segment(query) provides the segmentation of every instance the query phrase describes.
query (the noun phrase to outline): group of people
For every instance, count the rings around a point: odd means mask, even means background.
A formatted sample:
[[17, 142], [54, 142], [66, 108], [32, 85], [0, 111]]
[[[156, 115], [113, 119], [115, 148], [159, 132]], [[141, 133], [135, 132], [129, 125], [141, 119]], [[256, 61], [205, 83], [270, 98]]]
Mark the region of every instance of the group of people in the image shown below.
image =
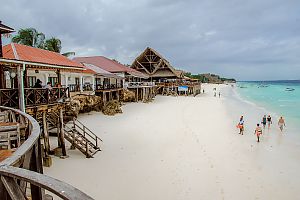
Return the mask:
[[[261, 122], [262, 125], [262, 127], [260, 125], [260, 123], [257, 124], [254, 133], [255, 134], [257, 138], [257, 142], [260, 142], [260, 137], [263, 133], [263, 132], [262, 128], [263, 127], [264, 130], [268, 124], [268, 129], [270, 129], [272, 122], [273, 124], [271, 116], [269, 114], [268, 116], [264, 115]], [[243, 135], [244, 133], [244, 118], [245, 117], [241, 116], [238, 124], [237, 127], [239, 130], [239, 134]], [[286, 126], [284, 118], [281, 116], [278, 121], [278, 125], [281, 132], [283, 131], [283, 127], [285, 127]]]
[[[44, 86], [42, 85], [42, 81], [39, 79], [38, 78], [34, 86], [32, 87], [35, 88], [41, 88], [50, 89], [51, 90], [52, 89], [52, 85], [51, 82], [46, 82], [48, 83]], [[57, 84], [56, 82], [55, 87], [60, 87], [61, 86], [58, 82]]]

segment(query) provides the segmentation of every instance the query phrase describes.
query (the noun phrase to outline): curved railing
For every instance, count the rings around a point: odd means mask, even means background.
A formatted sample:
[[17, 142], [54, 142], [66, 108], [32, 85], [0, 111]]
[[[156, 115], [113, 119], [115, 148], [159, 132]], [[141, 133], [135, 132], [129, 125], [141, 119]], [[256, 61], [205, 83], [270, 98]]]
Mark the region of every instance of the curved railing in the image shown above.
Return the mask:
[[45, 189], [63, 199], [68, 199], [80, 200], [84, 199], [91, 200], [92, 198], [79, 190], [68, 184], [43, 174], [42, 161], [40, 138], [40, 126], [34, 118], [27, 114], [19, 110], [10, 108], [8, 107], [0, 106], [0, 110], [13, 112], [17, 121], [23, 124], [23, 128], [25, 131], [25, 137], [26, 139], [22, 145], [18, 147], [12, 155], [1, 162], [0, 163], [0, 174], [1, 178], [0, 183], [0, 199], [9, 199], [24, 200], [28, 199], [26, 195], [30, 194], [32, 200], [36, 200], [45, 199]]

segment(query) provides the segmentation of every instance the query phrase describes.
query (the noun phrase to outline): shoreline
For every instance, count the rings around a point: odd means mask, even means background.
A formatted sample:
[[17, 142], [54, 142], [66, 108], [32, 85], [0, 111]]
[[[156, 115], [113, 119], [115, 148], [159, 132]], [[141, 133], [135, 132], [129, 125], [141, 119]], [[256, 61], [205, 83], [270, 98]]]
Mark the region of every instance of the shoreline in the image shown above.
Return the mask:
[[238, 135], [235, 126], [240, 114], [233, 108], [225, 91], [226, 85], [217, 86], [225, 93], [219, 98], [212, 97], [212, 85], [204, 85], [206, 93], [195, 97], [171, 97], [159, 96], [151, 103], [131, 103], [123, 106], [124, 113], [113, 117], [94, 112], [80, 116], [80, 120], [90, 127], [97, 134], [103, 139], [103, 151], [91, 159], [86, 159], [76, 150], [68, 150], [70, 157], [64, 161], [55, 157], [51, 168], [45, 168], [45, 173], [70, 183], [97, 199], [157, 199], [161, 200], [172, 199], [281, 199], [296, 199], [300, 194], [297, 188], [300, 183], [298, 170], [300, 166], [299, 157], [299, 147], [290, 149], [285, 138], [276, 133], [272, 133], [264, 135], [260, 144], [256, 143], [251, 124], [256, 115], [252, 113], [246, 120], [247, 125], [244, 136]]

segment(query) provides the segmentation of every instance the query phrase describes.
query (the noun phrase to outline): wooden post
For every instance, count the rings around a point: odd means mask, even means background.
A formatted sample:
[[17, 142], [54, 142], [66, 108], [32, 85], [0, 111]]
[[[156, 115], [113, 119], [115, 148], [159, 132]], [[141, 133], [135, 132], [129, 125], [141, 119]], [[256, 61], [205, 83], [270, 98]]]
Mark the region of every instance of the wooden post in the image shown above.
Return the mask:
[[101, 93], [103, 94], [103, 103], [105, 106], [106, 102], [106, 92]]
[[62, 85], [61, 84], [61, 76], [60, 69], [58, 69], [56, 73], [57, 75], [58, 80], [58, 84]]
[[[34, 145], [31, 157], [30, 168], [30, 170], [43, 174], [42, 162], [41, 151], [40, 140], [37, 140], [36, 144]], [[30, 185], [31, 191], [31, 199], [34, 200], [38, 200], [43, 199], [43, 195], [44, 191], [39, 187], [32, 184]]]
[[28, 86], [27, 73], [27, 68], [25, 68], [24, 73], [24, 78], [23, 76], [24, 82], [24, 87], [26, 88], [30, 87]]
[[[23, 112], [25, 112], [25, 108], [24, 91], [24, 87], [23, 74], [23, 70], [19, 64], [17, 67], [18, 86], [19, 102], [19, 109]], [[25, 64], [23, 64], [24, 69], [25, 68]]]
[[63, 157], [67, 156], [66, 151], [64, 136], [64, 130], [63, 115], [63, 111], [64, 110], [60, 109], [60, 118], [59, 116], [60, 120], [59, 118], [60, 126], [60, 136], [59, 134], [62, 151], [62, 155]]
[[146, 90], [143, 86], [142, 90], [142, 94], [143, 92], [142, 96], [142, 100], [144, 103], [145, 99], [145, 94]]
[[116, 93], [117, 102], [118, 101], [120, 101], [120, 93], [119, 95], [120, 91], [119, 89]]
[[44, 111], [42, 115], [43, 127], [44, 142], [45, 150], [45, 157], [48, 157], [50, 152], [50, 147], [49, 138], [48, 129], [46, 115], [46, 111]]
[[75, 148], [75, 131], [74, 130], [76, 129], [75, 118], [74, 116], [73, 118], [73, 125], [72, 130], [73, 128], [72, 135], [72, 140], [71, 149], [74, 150]]
[[[2, 89], [6, 88], [5, 78], [4, 73], [3, 66], [0, 66], [0, 89]], [[0, 39], [1, 41], [1, 36]]]

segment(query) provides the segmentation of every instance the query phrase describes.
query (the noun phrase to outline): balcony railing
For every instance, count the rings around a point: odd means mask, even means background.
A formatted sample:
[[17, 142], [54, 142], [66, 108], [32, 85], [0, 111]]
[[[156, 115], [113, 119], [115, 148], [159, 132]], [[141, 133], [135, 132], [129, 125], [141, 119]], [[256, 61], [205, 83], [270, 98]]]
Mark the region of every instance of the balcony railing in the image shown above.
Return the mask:
[[119, 84], [103, 84], [105, 85], [100, 84], [96, 84], [96, 90], [106, 90], [115, 89], [119, 89], [123, 87], [122, 84], [118, 83]]
[[[69, 93], [69, 89], [64, 87], [61, 87], [57, 88], [48, 89], [40, 88], [25, 88], [24, 90], [25, 106], [33, 106], [51, 104], [65, 101], [70, 97]], [[16, 108], [18, 108], [19, 102], [19, 98], [18, 89], [0, 89], [0, 105], [5, 106]]]
[[125, 87], [151, 87], [155, 86], [155, 83], [153, 82], [126, 82], [125, 85]]
[[46, 190], [62, 199], [84, 199], [91, 200], [92, 198], [79, 190], [68, 184], [43, 174], [42, 159], [40, 136], [40, 127], [38, 123], [34, 118], [27, 114], [18, 110], [6, 107], [0, 106], [0, 111], [8, 111], [14, 115], [17, 123], [23, 124], [27, 135], [26, 139], [16, 150], [13, 154], [1, 162], [0, 163], [0, 195], [1, 199], [14, 199], [22, 200], [29, 199], [36, 200], [45, 199], [45, 190]]
[[83, 85], [83, 91], [93, 91], [93, 84], [87, 83]]
[[158, 86], [171, 87], [186, 86], [192, 87], [196, 86], [200, 86], [201, 83], [199, 82], [156, 82], [155, 85]]
[[80, 85], [78, 84], [70, 84], [68, 85], [69, 91], [70, 92], [79, 92], [80, 90]]

